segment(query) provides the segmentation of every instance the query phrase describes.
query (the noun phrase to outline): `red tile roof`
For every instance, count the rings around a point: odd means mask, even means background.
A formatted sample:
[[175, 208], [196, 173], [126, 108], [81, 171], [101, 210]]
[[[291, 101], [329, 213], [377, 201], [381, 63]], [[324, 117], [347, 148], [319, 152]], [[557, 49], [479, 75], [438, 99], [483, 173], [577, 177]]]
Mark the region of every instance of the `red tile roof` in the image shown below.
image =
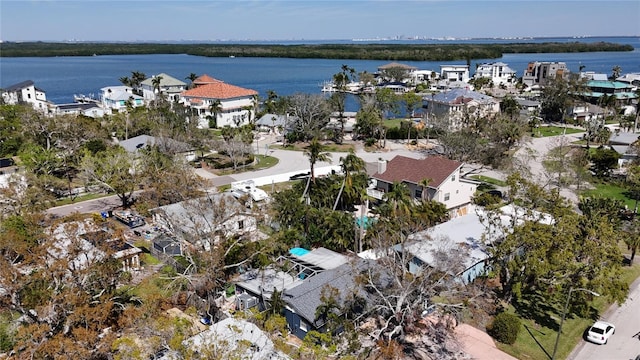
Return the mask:
[[195, 88], [182, 92], [182, 96], [187, 97], [214, 99], [226, 99], [259, 95], [258, 92], [254, 90], [242, 88], [219, 81], [217, 82], [199, 86]]
[[223, 81], [213, 78], [206, 74], [203, 74], [194, 80], [193, 83], [196, 85], [201, 85], [213, 83], [222, 82]]
[[372, 177], [389, 183], [396, 181], [401, 182], [403, 181], [418, 184], [424, 179], [428, 178], [432, 180], [429, 184], [429, 187], [437, 188], [460, 167], [463, 163], [438, 156], [431, 156], [424, 159], [415, 159], [403, 156], [396, 156], [386, 164], [386, 171], [381, 174], [376, 172]]

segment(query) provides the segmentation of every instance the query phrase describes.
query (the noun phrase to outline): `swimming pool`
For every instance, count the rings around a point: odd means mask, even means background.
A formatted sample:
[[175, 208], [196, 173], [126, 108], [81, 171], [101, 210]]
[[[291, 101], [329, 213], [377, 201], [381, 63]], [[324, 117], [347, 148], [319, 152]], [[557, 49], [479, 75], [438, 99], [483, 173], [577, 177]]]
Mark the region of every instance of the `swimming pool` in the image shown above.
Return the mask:
[[302, 256], [310, 252], [309, 251], [309, 250], [302, 248], [293, 248], [289, 250], [290, 254], [291, 254], [295, 256]]

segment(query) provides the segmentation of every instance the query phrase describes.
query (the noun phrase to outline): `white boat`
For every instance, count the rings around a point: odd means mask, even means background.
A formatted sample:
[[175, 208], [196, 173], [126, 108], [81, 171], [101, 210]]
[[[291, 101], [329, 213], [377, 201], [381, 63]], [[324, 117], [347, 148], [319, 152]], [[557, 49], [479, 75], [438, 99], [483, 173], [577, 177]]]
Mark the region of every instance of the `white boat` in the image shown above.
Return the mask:
[[333, 93], [331, 92], [336, 92], [337, 90], [333, 82], [327, 81], [322, 84], [322, 92], [328, 92]]
[[93, 94], [89, 94], [88, 96], [83, 94], [74, 94], [74, 102], [81, 103], [97, 103], [100, 101], [99, 100], [95, 98]]

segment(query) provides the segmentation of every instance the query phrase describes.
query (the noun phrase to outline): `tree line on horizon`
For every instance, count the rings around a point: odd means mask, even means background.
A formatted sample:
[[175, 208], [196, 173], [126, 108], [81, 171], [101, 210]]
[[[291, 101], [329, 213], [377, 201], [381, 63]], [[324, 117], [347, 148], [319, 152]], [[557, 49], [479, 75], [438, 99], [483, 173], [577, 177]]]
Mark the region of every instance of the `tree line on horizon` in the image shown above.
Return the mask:
[[211, 57], [262, 57], [299, 58], [420, 61], [441, 61], [483, 59], [499, 58], [508, 53], [561, 53], [617, 51], [633, 51], [633, 45], [604, 42], [585, 43], [581, 42], [561, 43], [557, 42], [494, 44], [321, 44], [285, 45], [197, 44], [123, 43], [96, 43], [22, 42], [2, 42], [0, 46], [0, 57], [33, 57], [156, 54], [184, 54]]

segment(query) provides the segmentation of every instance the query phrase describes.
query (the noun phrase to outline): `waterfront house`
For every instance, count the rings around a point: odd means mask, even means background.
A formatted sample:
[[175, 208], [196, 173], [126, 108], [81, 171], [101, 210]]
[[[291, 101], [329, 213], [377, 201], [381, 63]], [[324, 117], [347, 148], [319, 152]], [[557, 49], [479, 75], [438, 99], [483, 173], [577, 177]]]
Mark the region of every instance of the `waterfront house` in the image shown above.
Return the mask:
[[515, 83], [517, 79], [516, 71], [512, 69], [506, 64], [502, 62], [497, 62], [493, 63], [488, 63], [482, 64], [477, 68], [473, 78], [486, 78], [490, 79], [492, 83], [496, 86], [501, 85], [505, 85]]
[[615, 81], [622, 82], [629, 84], [633, 86], [635, 91], [639, 86], [640, 88], [640, 73], [627, 73], [615, 79]]
[[103, 109], [108, 112], [122, 112], [127, 111], [129, 105], [132, 108], [144, 106], [144, 99], [140, 96], [133, 93], [133, 89], [132, 87], [121, 85], [123, 86], [110, 86], [101, 88], [101, 94], [100, 98]]
[[416, 71], [412, 71], [409, 75], [410, 77], [409, 82], [413, 84], [416, 84], [429, 82], [437, 80], [439, 76], [438, 72], [431, 70], [414, 70]]
[[606, 97], [615, 97], [613, 103], [617, 106], [631, 105], [638, 98], [634, 90], [634, 86], [628, 83], [618, 81], [602, 80], [589, 80], [586, 84], [587, 90], [583, 95], [591, 104], [606, 104], [607, 100]]
[[267, 113], [258, 119], [255, 124], [259, 131], [263, 131], [271, 133], [280, 135], [285, 134], [290, 130], [290, 125], [298, 118], [292, 117], [287, 114], [284, 115]]
[[468, 83], [470, 77], [469, 74], [469, 65], [440, 65], [440, 80], [448, 83], [461, 82]]
[[452, 128], [456, 128], [460, 127], [463, 119], [468, 116], [475, 117], [491, 116], [499, 113], [500, 109], [500, 104], [499, 100], [487, 95], [465, 88], [457, 88], [435, 94], [428, 95], [423, 97], [423, 101], [427, 102], [427, 113], [431, 116], [438, 118], [449, 120], [449, 124]]
[[53, 110], [54, 114], [59, 115], [81, 115], [93, 118], [99, 118], [103, 117], [105, 113], [103, 108], [100, 107], [97, 103], [93, 102], [80, 103], [79, 101], [74, 103], [64, 104], [57, 104], [53, 106]]
[[[412, 197], [417, 200], [423, 199], [436, 201], [445, 205], [451, 217], [466, 214], [477, 187], [477, 182], [464, 179], [461, 172], [462, 163], [439, 156], [430, 156], [423, 159], [415, 159], [403, 156], [396, 156], [391, 161], [379, 160], [377, 172], [372, 177], [375, 181], [375, 187], [367, 190], [367, 195], [382, 201], [385, 193], [390, 191], [393, 182], [400, 182], [407, 186]], [[428, 186], [421, 184], [424, 180], [428, 180]]]
[[539, 62], [537, 61], [528, 63], [527, 67], [524, 72], [522, 79], [523, 84], [530, 87], [537, 86], [544, 87], [548, 81], [557, 77], [564, 77], [570, 74], [565, 62]]
[[[410, 65], [393, 62], [383, 65], [382, 65], [377, 68], [379, 77], [382, 79], [381, 82], [391, 82], [389, 81], [403, 82], [412, 78], [413, 77], [412, 72], [419, 70], [415, 67]], [[402, 78], [395, 78], [394, 76], [402, 73]]]
[[[165, 73], [160, 73], [142, 81], [140, 87], [142, 91], [142, 95], [145, 101], [148, 102], [156, 100], [160, 94], [166, 100], [170, 102], [177, 102], [180, 98], [180, 94], [188, 88], [186, 83], [171, 76]], [[159, 87], [154, 86], [155, 79], [159, 78]]]
[[46, 92], [40, 88], [36, 87], [34, 82], [30, 80], [28, 80], [12, 85], [6, 88], [2, 89], [2, 98], [6, 104], [14, 105], [17, 104], [30, 104], [35, 109], [44, 113], [48, 112], [49, 103], [46, 98]]
[[214, 79], [207, 75], [202, 75], [194, 81], [194, 88], [182, 92], [180, 101], [186, 106], [194, 110], [198, 117], [198, 127], [202, 128], [232, 126], [230, 127], [237, 127], [248, 124], [254, 118], [255, 114], [256, 99], [258, 94], [255, 90], [247, 89], [226, 83], [220, 80]]

